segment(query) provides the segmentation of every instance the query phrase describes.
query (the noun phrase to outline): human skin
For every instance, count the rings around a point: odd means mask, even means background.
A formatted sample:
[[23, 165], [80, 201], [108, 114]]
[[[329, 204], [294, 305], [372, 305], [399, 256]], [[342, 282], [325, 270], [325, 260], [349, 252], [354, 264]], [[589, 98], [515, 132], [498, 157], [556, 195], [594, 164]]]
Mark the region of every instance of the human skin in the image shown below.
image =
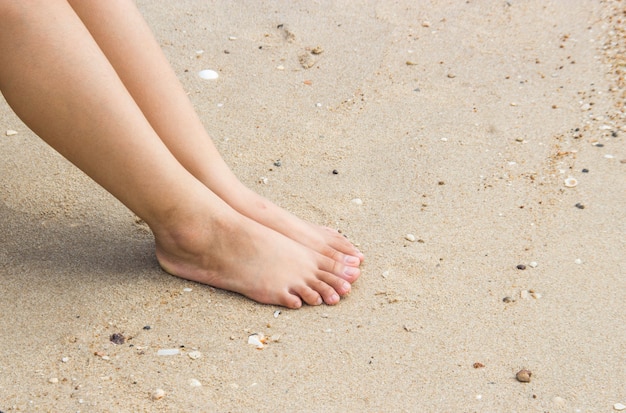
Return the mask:
[[0, 69], [0, 88], [7, 101], [27, 125], [49, 144], [146, 221], [155, 236], [156, 254], [162, 268], [173, 275], [240, 293], [258, 302], [296, 308], [303, 304], [335, 304], [350, 291], [351, 285], [360, 275], [359, 267], [364, 257], [355, 247], [336, 231], [303, 221], [248, 189], [234, 176], [217, 151], [169, 64], [133, 2], [129, 0], [34, 0], [23, 2], [0, 0], [0, 53], [8, 57]]

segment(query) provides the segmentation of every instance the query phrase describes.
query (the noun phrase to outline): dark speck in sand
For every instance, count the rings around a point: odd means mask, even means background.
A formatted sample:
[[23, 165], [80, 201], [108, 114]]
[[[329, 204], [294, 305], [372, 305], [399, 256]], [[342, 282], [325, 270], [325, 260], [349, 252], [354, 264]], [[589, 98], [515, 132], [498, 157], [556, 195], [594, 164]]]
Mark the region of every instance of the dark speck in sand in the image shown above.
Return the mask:
[[335, 169], [331, 172], [335, 175], [337, 175], [339, 173], [338, 170]]
[[575, 207], [579, 209], [583, 209], [586, 207], [582, 204], [580, 203], [576, 203], [578, 204], [575, 204]]
[[520, 270], [525, 270], [526, 268], [527, 267], [523, 264], [518, 264], [516, 268]]
[[147, 325], [143, 327], [143, 330], [150, 330], [151, 328], [151, 326]]
[[590, 171], [586, 168], [583, 168], [582, 171], [583, 173], [587, 173]]
[[618, 132], [616, 131], [612, 131], [611, 134], [612, 137], [616, 137], [618, 136]]
[[125, 338], [122, 334], [118, 333], [115, 333], [110, 336], [110, 341], [115, 344], [119, 345], [124, 344], [125, 340]]

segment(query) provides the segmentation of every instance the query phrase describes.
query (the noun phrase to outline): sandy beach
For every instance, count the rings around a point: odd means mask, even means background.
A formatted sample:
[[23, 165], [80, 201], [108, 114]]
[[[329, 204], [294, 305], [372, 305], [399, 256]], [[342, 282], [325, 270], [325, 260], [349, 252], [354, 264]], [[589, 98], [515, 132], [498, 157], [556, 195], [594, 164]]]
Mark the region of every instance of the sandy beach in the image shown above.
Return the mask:
[[[304, 219], [339, 229], [366, 254], [362, 276], [337, 306], [306, 306], [298, 310], [258, 304], [239, 295], [170, 276], [157, 265], [151, 231], [123, 205], [39, 139], [0, 100], [0, 412], [614, 412], [626, 409], [626, 3], [622, 0], [529, 1], [241, 1], [228, 4], [211, 0], [138, 0], [138, 4], [224, 158], [245, 184]], [[197, 73], [208, 68], [220, 74], [216, 80], [202, 79]], [[529, 383], [515, 379], [522, 368], [532, 372]], [[265, 342], [262, 349], [248, 342], [254, 333]]]

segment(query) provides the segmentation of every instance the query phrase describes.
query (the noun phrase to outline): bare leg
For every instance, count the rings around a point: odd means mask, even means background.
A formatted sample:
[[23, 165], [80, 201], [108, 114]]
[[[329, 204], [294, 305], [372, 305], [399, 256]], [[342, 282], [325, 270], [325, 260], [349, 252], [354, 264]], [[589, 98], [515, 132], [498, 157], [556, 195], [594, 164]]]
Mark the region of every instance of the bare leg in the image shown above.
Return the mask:
[[0, 55], [9, 57], [0, 67], [0, 89], [11, 106], [32, 130], [146, 221], [154, 232], [159, 262], [168, 271], [175, 275], [241, 293], [257, 301], [297, 308], [303, 304], [338, 303], [340, 295], [349, 293], [350, 284], [346, 281], [358, 278], [358, 269], [345, 265], [312, 250], [236, 212], [184, 168], [163, 143], [129, 93], [113, 68], [76, 14], [65, 0], [33, 0], [26, 2], [0, 0]]
[[[150, 123], [159, 136], [182, 165], [232, 207], [246, 216], [346, 265], [359, 266], [364, 257], [352, 244], [334, 230], [314, 225], [303, 221], [245, 187], [233, 174], [220, 156], [195, 112], [188, 98], [148, 27], [131, 0], [90, 1], [86, 0], [68, 0], [74, 8], [102, 49]], [[357, 278], [348, 278], [352, 282]]]

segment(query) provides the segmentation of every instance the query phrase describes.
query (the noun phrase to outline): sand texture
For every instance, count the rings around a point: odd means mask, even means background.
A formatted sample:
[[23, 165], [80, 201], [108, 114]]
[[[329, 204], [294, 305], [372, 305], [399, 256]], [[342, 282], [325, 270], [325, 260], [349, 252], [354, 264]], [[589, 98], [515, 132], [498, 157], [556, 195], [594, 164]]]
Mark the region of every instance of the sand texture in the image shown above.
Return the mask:
[[[132, 213], [28, 130], [4, 102], [0, 103], [0, 412], [613, 412], [626, 402], [626, 64], [625, 1], [591, 1], [261, 1], [139, 0], [140, 7], [225, 159], [244, 183], [303, 218], [339, 229], [366, 254], [364, 274], [338, 306], [305, 307], [295, 311], [255, 303], [238, 295], [169, 276], [157, 266], [151, 232]], [[263, 350], [247, 343], [254, 332], [267, 337]], [[521, 368], [533, 372], [528, 384], [515, 379]], [[216, 70], [218, 80], [200, 79], [199, 70]], [[179, 355], [157, 355], [162, 349], [179, 349]]]

